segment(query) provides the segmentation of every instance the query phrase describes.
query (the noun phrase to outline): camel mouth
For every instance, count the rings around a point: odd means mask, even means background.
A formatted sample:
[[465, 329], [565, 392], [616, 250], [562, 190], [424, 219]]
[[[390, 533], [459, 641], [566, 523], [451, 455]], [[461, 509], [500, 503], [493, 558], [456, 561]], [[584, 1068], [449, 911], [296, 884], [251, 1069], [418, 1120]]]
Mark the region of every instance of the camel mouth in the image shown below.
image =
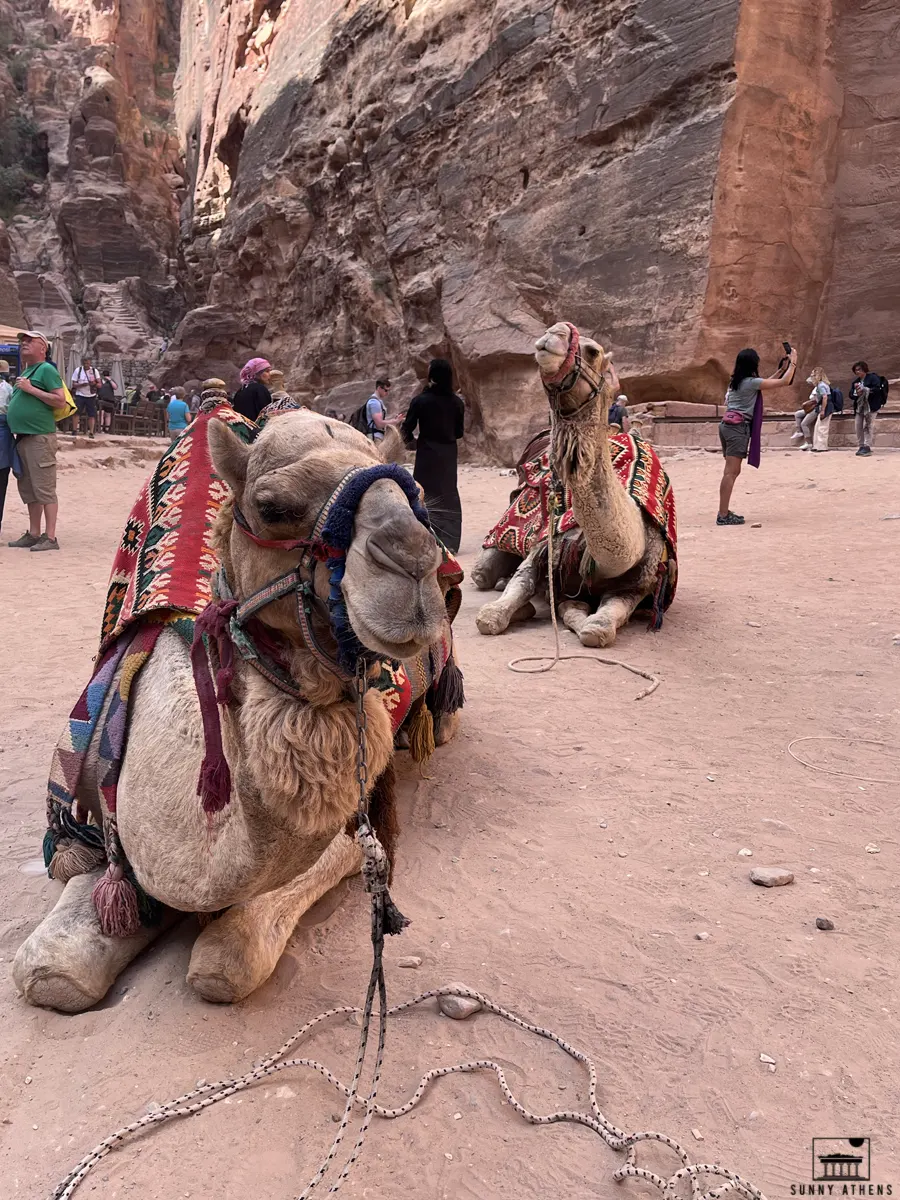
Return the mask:
[[441, 620], [429, 620], [427, 613], [428, 606], [420, 596], [413, 606], [416, 616], [412, 622], [393, 617], [394, 627], [375, 629], [373, 625], [345, 593], [345, 602], [350, 623], [359, 641], [368, 649], [391, 659], [402, 660], [414, 657], [434, 642], [439, 637], [443, 615], [443, 601], [441, 600]]

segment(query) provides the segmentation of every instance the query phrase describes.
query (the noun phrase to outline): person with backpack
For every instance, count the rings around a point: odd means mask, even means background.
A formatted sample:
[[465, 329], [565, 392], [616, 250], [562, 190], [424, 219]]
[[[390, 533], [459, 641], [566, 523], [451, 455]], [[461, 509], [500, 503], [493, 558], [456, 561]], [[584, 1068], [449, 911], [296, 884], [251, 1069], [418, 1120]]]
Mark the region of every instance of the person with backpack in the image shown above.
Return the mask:
[[876, 412], [887, 403], [889, 387], [888, 379], [870, 371], [867, 363], [863, 360], [859, 360], [851, 366], [855, 378], [850, 390], [855, 416], [855, 429], [858, 445], [857, 456], [871, 456], [874, 437], [874, 424]]

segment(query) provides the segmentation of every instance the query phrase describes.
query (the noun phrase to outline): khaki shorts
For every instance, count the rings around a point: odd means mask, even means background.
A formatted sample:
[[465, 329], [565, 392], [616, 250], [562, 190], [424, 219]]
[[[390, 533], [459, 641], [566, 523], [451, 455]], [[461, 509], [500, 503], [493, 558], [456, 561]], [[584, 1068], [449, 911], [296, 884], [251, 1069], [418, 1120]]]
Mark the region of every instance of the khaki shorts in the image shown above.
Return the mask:
[[17, 449], [22, 465], [22, 474], [17, 481], [20, 496], [24, 504], [57, 504], [56, 482], [57, 470], [56, 460], [57, 450], [57, 434], [21, 435], [17, 438]]
[[722, 421], [719, 426], [719, 434], [723, 455], [727, 457], [736, 457], [742, 459], [746, 458], [748, 454], [752, 428], [750, 421], [744, 421], [739, 424], [733, 424]]

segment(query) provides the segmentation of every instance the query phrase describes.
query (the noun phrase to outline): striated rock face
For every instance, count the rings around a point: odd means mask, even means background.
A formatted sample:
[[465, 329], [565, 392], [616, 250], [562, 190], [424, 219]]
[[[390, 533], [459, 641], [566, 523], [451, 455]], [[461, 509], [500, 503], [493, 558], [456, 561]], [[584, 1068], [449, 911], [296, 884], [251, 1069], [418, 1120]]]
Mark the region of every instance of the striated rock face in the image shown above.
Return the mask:
[[19, 78], [19, 110], [32, 123], [43, 150], [42, 171], [9, 221], [13, 271], [28, 322], [105, 354], [156, 357], [165, 332], [176, 325], [184, 309], [178, 277], [178, 189], [182, 187], [180, 145], [171, 123], [173, 78], [178, 39], [176, 16], [166, 0], [117, 0], [101, 6], [79, 0], [24, 0], [15, 7], [19, 21], [11, 47]]
[[277, 360], [293, 389], [345, 410], [365, 395], [376, 372], [421, 374], [435, 353], [452, 358], [468, 403], [472, 439], [508, 463], [547, 414], [531, 356], [533, 340], [549, 322], [565, 316], [610, 346], [632, 401], [720, 403], [735, 351], [755, 344], [772, 370], [785, 337], [801, 347], [803, 372], [820, 362], [839, 383], [860, 354], [888, 375], [900, 372], [893, 330], [900, 144], [896, 55], [900, 23], [889, 0], [799, 0], [781, 9], [761, 0], [495, 0], [181, 0], [118, 0], [59, 0], [40, 14], [64, 40], [28, 65], [28, 91], [48, 141], [48, 179], [35, 210], [9, 223], [24, 308], [76, 323], [101, 345], [138, 355], [183, 317], [161, 366], [165, 379], [221, 374], [234, 383], [241, 361], [255, 351]]

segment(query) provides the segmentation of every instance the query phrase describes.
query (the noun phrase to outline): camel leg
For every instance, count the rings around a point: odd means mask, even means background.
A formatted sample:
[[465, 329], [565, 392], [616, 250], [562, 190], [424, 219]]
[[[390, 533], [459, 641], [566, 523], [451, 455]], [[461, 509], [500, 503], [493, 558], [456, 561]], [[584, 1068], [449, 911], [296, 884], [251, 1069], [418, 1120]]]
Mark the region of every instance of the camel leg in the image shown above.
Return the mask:
[[608, 647], [614, 643], [619, 629], [625, 626], [638, 605], [647, 593], [644, 591], [606, 597], [592, 615], [583, 620], [580, 629], [576, 630], [582, 644], [587, 647], [598, 648]]
[[160, 925], [142, 929], [133, 937], [108, 937], [101, 932], [91, 896], [92, 888], [103, 872], [77, 875], [69, 881], [55, 907], [22, 945], [15, 957], [12, 972], [14, 983], [29, 1004], [71, 1013], [84, 1011], [100, 1001], [126, 966], [161, 932], [171, 926], [181, 915], [169, 909]]
[[527, 619], [535, 614], [530, 602], [537, 589], [538, 583], [538, 569], [536, 563], [536, 552], [532, 552], [520, 565], [499, 598], [484, 605], [476, 616], [476, 626], [483, 635], [496, 635], [505, 631], [514, 620]]
[[469, 575], [476, 588], [481, 591], [494, 589], [500, 579], [511, 576], [521, 561], [516, 555], [493, 548], [488, 548], [481, 551]]
[[186, 979], [200, 996], [211, 1002], [226, 1003], [241, 1001], [265, 982], [274, 970], [301, 916], [342, 879], [361, 871], [361, 853], [355, 840], [342, 832], [334, 838], [312, 868], [284, 886], [232, 907], [206, 927], [195, 942]]
[[590, 606], [584, 601], [564, 600], [558, 605], [557, 612], [565, 627], [580, 636], [581, 631], [590, 614]]

